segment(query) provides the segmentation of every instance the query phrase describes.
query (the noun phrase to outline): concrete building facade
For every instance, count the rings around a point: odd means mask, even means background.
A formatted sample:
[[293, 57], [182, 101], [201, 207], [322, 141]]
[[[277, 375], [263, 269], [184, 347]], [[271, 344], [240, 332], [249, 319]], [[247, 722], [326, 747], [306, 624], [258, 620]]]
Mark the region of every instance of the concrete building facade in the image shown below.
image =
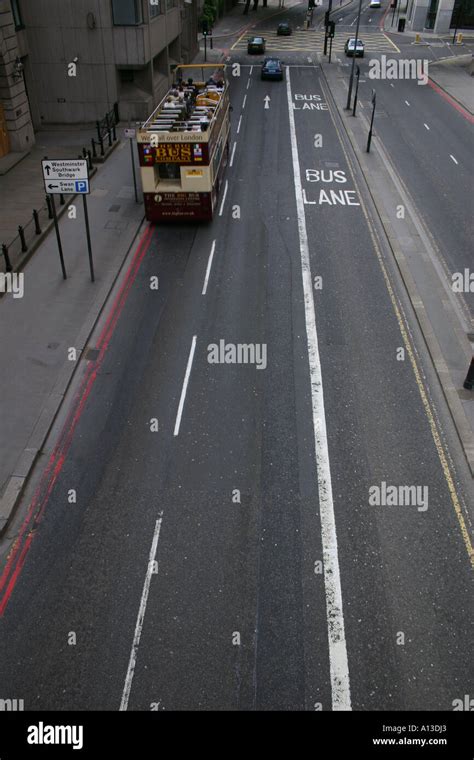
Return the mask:
[[456, 27], [460, 29], [469, 29], [474, 28], [474, 0], [408, 0], [407, 15], [407, 27], [413, 31], [424, 31], [429, 30], [436, 34], [446, 34]]
[[[100, 119], [118, 103], [121, 120], [137, 121], [145, 118], [168, 88], [174, 64], [191, 62], [198, 51], [198, 13], [197, 0], [0, 0], [0, 100], [7, 115], [9, 138], [12, 150], [17, 150], [28, 140], [34, 140], [33, 131], [54, 124], [88, 124]], [[18, 58], [23, 68], [20, 76], [14, 73]], [[27, 108], [30, 127], [26, 128]]]
[[23, 61], [27, 53], [27, 44], [17, 3], [10, 0], [0, 0], [0, 159], [12, 152], [21, 153], [33, 147], [35, 139], [23, 69]]

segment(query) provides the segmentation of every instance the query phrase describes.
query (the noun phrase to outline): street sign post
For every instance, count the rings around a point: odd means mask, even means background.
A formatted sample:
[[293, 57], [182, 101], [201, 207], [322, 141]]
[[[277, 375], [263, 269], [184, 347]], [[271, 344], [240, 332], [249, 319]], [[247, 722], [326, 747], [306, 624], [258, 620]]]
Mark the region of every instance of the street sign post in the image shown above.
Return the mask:
[[136, 177], [135, 162], [134, 158], [133, 145], [133, 141], [136, 137], [136, 129], [132, 128], [124, 128], [124, 137], [130, 141], [130, 148], [132, 168], [133, 178], [135, 196], [135, 200], [138, 204], [138, 197]]
[[54, 159], [50, 160], [46, 157], [42, 162], [43, 178], [46, 192], [50, 195], [52, 204], [55, 228], [63, 276], [66, 280], [66, 274], [54, 196], [70, 194], [74, 195], [79, 194], [83, 196], [83, 202], [91, 279], [93, 283], [95, 279], [93, 264], [89, 222], [86, 196], [90, 193], [89, 173], [88, 160], [80, 157], [76, 159]]

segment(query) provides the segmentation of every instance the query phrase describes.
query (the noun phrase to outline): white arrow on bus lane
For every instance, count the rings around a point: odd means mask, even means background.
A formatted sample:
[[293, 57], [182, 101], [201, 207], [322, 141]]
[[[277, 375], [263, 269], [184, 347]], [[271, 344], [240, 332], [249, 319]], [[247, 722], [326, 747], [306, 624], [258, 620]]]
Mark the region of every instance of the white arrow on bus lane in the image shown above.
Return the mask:
[[270, 97], [269, 95], [266, 95], [264, 99], [265, 104], [264, 107], [265, 109], [269, 109]]

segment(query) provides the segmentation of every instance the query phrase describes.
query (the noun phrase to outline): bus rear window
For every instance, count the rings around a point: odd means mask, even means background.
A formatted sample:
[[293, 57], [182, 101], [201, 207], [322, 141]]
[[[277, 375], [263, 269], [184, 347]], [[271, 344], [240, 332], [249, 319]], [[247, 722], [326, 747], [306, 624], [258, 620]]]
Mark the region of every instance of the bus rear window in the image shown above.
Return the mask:
[[180, 164], [170, 163], [161, 163], [154, 166], [158, 171], [158, 178], [164, 180], [168, 180], [181, 181]]

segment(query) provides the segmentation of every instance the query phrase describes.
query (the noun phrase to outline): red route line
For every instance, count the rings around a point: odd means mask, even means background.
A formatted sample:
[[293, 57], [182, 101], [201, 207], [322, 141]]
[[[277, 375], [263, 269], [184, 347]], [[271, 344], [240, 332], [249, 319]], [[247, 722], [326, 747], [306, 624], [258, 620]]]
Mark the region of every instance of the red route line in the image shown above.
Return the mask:
[[[76, 428], [94, 384], [99, 369], [142, 261], [148, 250], [153, 234], [153, 229], [150, 225], [142, 237], [133, 258], [119, 292], [116, 297], [96, 346], [101, 346], [100, 353], [96, 361], [90, 364], [74, 400], [73, 407], [61, 431], [60, 439], [52, 453], [30, 506], [0, 579], [0, 594], [8, 581], [5, 592], [0, 601], [0, 617], [3, 616], [6, 607], [22, 568], [37, 527], [42, 517], [51, 493], [64, 464]], [[9, 576], [16, 559], [17, 561], [13, 573]], [[41, 495], [46, 485], [46, 492], [41, 500]], [[33, 517], [33, 525], [29, 527]], [[23, 540], [28, 530], [27, 538]]]
[[442, 97], [453, 107], [467, 120], [472, 124], [474, 121], [474, 116], [466, 109], [453, 98], [445, 91], [440, 87], [432, 80], [428, 77], [428, 85], [438, 93]]

